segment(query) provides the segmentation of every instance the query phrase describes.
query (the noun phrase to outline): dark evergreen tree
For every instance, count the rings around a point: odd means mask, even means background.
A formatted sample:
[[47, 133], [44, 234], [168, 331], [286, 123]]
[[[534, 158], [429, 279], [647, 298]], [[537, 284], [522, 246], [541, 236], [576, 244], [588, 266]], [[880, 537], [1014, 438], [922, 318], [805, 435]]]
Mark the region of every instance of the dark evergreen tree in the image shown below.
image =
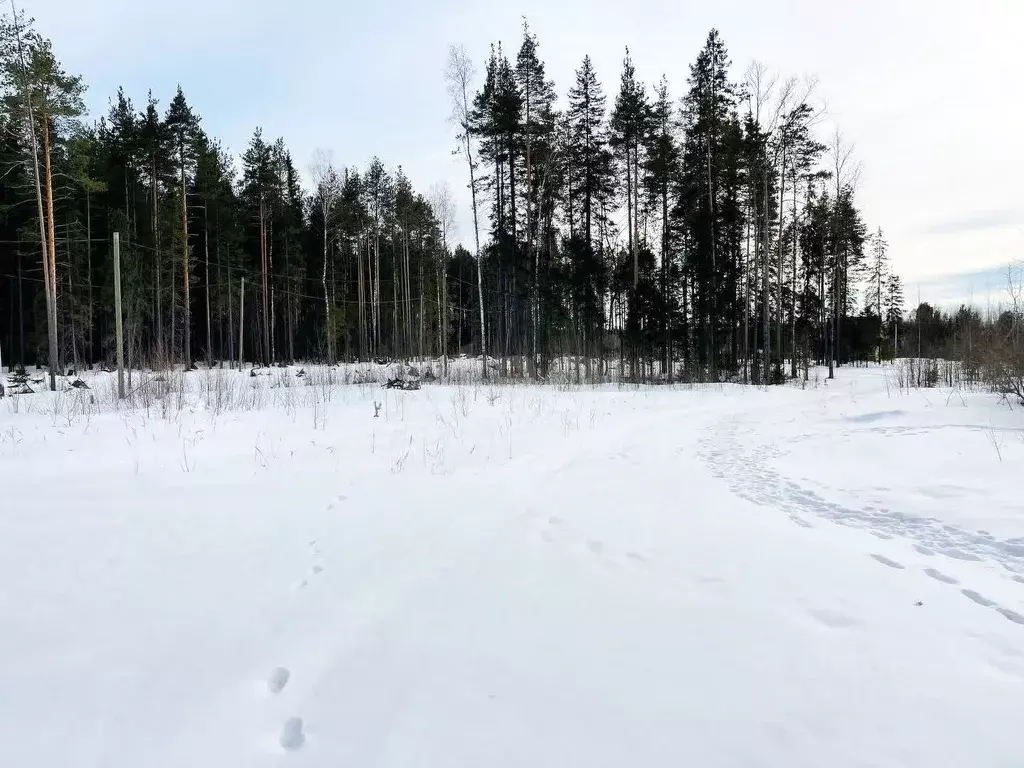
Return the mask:
[[[569, 132], [565, 149], [570, 165], [568, 198], [570, 229], [566, 250], [570, 265], [570, 292], [581, 348], [586, 351], [588, 369], [590, 359], [600, 352], [604, 339], [604, 296], [607, 282], [605, 261], [608, 229], [608, 212], [614, 190], [613, 155], [609, 146], [606, 120], [605, 97], [593, 69], [591, 59], [587, 56], [577, 71], [575, 84], [569, 92], [568, 123]], [[578, 211], [579, 228], [573, 228], [573, 210]]]
[[698, 364], [715, 376], [723, 360], [723, 341], [729, 339], [729, 319], [733, 317], [734, 283], [740, 221], [736, 202], [738, 178], [736, 165], [742, 160], [738, 121], [734, 114], [736, 103], [735, 88], [728, 78], [729, 59], [724, 44], [714, 29], [691, 69], [689, 92], [684, 100], [683, 118], [686, 135], [683, 152], [682, 175], [677, 210], [685, 240], [686, 275], [690, 283], [689, 290], [693, 298], [693, 317], [700, 338], [695, 339]]
[[672, 333], [678, 311], [677, 290], [680, 274], [680, 264], [672, 255], [678, 252], [678, 230], [673, 226], [672, 205], [680, 179], [681, 152], [677, 138], [679, 127], [670, 97], [667, 79], [663, 77], [655, 90], [655, 100], [651, 106], [650, 119], [642, 181], [646, 205], [653, 213], [652, 218], [657, 222], [660, 263], [662, 354], [663, 366], [671, 380], [674, 369], [675, 356]]

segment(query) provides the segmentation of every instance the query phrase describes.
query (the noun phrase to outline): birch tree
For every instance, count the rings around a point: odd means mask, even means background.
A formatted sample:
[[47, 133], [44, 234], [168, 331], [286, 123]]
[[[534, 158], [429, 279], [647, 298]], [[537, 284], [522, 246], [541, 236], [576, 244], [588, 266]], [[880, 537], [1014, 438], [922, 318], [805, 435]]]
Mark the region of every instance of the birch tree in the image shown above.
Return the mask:
[[482, 363], [481, 374], [484, 379], [488, 377], [487, 349], [487, 338], [485, 322], [484, 299], [477, 195], [476, 166], [473, 154], [473, 135], [471, 125], [471, 110], [470, 93], [476, 70], [464, 47], [460, 45], [452, 45], [449, 49], [449, 55], [445, 76], [452, 108], [452, 118], [459, 127], [459, 151], [466, 160], [468, 169], [474, 232], [475, 254], [477, 274]]
[[437, 225], [440, 236], [440, 247], [437, 251], [436, 263], [437, 267], [437, 290], [438, 318], [442, 363], [444, 375], [448, 375], [448, 320], [449, 316], [448, 297], [447, 264], [449, 238], [454, 234], [456, 226], [455, 214], [456, 210], [451, 190], [447, 183], [440, 183], [432, 186], [429, 192], [428, 201]]
[[322, 263], [321, 282], [323, 293], [325, 320], [325, 333], [327, 344], [328, 365], [335, 361], [335, 335], [333, 330], [331, 314], [331, 304], [328, 289], [328, 261], [329, 241], [332, 219], [341, 191], [341, 185], [330, 151], [318, 148], [310, 165], [310, 172], [314, 190], [314, 200], [320, 214], [322, 227]]

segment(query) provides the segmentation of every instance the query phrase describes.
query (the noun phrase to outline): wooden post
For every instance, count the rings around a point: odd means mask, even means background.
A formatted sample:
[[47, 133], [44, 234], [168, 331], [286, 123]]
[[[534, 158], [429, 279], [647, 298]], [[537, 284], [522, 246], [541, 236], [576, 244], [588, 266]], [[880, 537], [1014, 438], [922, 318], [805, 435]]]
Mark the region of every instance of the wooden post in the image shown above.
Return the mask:
[[120, 247], [119, 232], [113, 232], [113, 239], [114, 296], [115, 300], [115, 319], [117, 354], [118, 382], [118, 399], [125, 399], [124, 376], [124, 359], [123, 330], [120, 263]]
[[239, 371], [242, 371], [244, 356], [244, 294], [245, 278], [243, 274], [241, 279], [240, 294], [240, 311], [239, 334], [239, 348], [238, 359]]
[[205, 281], [206, 285], [205, 289], [206, 307], [206, 327], [207, 345], [206, 354], [208, 366], [212, 368], [213, 358], [212, 331], [211, 316], [210, 273], [208, 208], [203, 205], [204, 213], [204, 220], [205, 238], [204, 242], [205, 260]]

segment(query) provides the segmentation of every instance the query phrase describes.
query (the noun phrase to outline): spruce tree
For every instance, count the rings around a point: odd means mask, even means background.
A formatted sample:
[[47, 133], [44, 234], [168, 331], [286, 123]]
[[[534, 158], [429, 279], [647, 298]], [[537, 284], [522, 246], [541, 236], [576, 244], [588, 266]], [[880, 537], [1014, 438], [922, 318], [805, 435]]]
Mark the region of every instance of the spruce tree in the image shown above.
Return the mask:
[[590, 57], [586, 56], [576, 74], [576, 81], [569, 93], [567, 154], [571, 165], [570, 176], [569, 204], [579, 210], [582, 226], [578, 236], [570, 236], [568, 247], [571, 266], [571, 291], [576, 312], [577, 327], [589, 372], [590, 358], [603, 341], [604, 316], [603, 299], [606, 280], [602, 239], [596, 235], [605, 222], [607, 207], [614, 190], [613, 156], [608, 144], [604, 95], [593, 68]]
[[893, 340], [892, 353], [893, 360], [899, 354], [899, 328], [903, 319], [904, 307], [904, 292], [901, 278], [898, 274], [890, 273], [886, 282], [886, 293], [884, 311], [885, 321], [891, 331]]
[[883, 236], [882, 229], [878, 228], [871, 239], [871, 259], [868, 276], [869, 282], [866, 305], [867, 314], [876, 316], [878, 320], [878, 340], [876, 361], [880, 363], [885, 334], [885, 314], [883, 306], [888, 272], [888, 245]]
[[524, 20], [523, 41], [517, 56], [515, 74], [522, 114], [524, 181], [524, 227], [528, 268], [530, 275], [530, 375], [536, 379], [539, 349], [540, 301], [540, 246], [538, 242], [546, 202], [550, 207], [554, 177], [556, 113], [554, 107], [556, 96], [553, 84], [547, 80], [543, 62], [539, 59], [537, 39]]
[[697, 350], [700, 364], [709, 368], [712, 376], [716, 378], [720, 359], [721, 318], [725, 316], [730, 298], [726, 279], [729, 259], [730, 221], [726, 221], [724, 175], [730, 171], [727, 164], [738, 161], [736, 153], [727, 151], [728, 136], [736, 134], [731, 125], [735, 102], [735, 88], [728, 78], [729, 59], [724, 44], [716, 30], [712, 30], [696, 61], [690, 68], [689, 91], [683, 102], [683, 119], [686, 132], [682, 165], [682, 176], [678, 212], [688, 245], [686, 256], [688, 277], [692, 280], [693, 312], [696, 326], [700, 329], [701, 338]]

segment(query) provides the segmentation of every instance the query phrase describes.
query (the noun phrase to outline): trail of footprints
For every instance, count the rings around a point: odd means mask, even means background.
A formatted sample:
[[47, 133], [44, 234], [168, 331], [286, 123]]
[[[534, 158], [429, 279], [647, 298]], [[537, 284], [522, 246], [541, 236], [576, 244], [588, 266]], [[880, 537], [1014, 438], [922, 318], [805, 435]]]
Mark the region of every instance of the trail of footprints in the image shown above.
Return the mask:
[[[303, 717], [291, 716], [284, 721], [277, 739], [279, 746], [287, 752], [294, 752], [302, 749], [306, 742], [306, 733]], [[311, 564], [306, 575], [294, 586], [298, 590], [306, 589], [324, 570], [323, 555], [316, 538], [308, 542], [308, 551]], [[293, 676], [290, 669], [283, 666], [273, 668], [266, 680], [266, 687], [269, 694], [274, 697], [281, 696]], [[332, 511], [348, 499], [345, 495], [339, 495], [326, 506], [327, 511]]]
[[[543, 541], [549, 544], [553, 544], [560, 540], [578, 544], [582, 541], [583, 546], [588, 553], [606, 564], [615, 567], [625, 563], [634, 567], [646, 567], [650, 565], [650, 559], [637, 551], [616, 552], [600, 540], [580, 537], [569, 528], [559, 516], [548, 516], [540, 522], [540, 536]], [[536, 512], [529, 512], [523, 517], [535, 521], [539, 519]]]
[[[1024, 626], [1024, 615], [1003, 606], [971, 589], [965, 588], [960, 590], [962, 595], [980, 606], [994, 610], [1008, 620], [1016, 624]], [[960, 586], [959, 580], [942, 572], [935, 568], [926, 568], [922, 571], [931, 578], [941, 583], [952, 586]], [[896, 570], [906, 570], [904, 565], [886, 556], [876, 553], [871, 553], [870, 557], [882, 564]], [[1019, 582], [1023, 581], [1015, 575], [1014, 580]]]
[[[880, 539], [892, 539], [896, 536], [908, 539], [918, 553], [926, 556], [945, 555], [953, 559], [968, 562], [992, 561], [1001, 564], [1015, 583], [1024, 584], [1024, 575], [1017, 572], [1024, 550], [1024, 539], [997, 540], [989, 531], [968, 531], [936, 520], [912, 517], [881, 507], [870, 505], [856, 509], [823, 499], [817, 494], [782, 476], [767, 465], [763, 457], [778, 450], [770, 446], [755, 446], [736, 439], [737, 424], [727, 422], [701, 441], [700, 455], [708, 465], [713, 475], [725, 481], [736, 495], [757, 504], [774, 506], [785, 511], [793, 522], [805, 528], [813, 528], [800, 513], [818, 516], [842, 525], [864, 529]], [[1011, 622], [1024, 626], [1024, 615], [1000, 605], [971, 589], [961, 589], [961, 594], [979, 605], [995, 611]], [[925, 574], [941, 583], [959, 587], [959, 581], [933, 568], [925, 568]], [[896, 570], [906, 570], [904, 565], [881, 554], [871, 553], [871, 557], [883, 565]]]
[[[1024, 626], [1024, 615], [1003, 606], [971, 589], [964, 588], [959, 591], [963, 596], [981, 606], [995, 611], [1011, 622]], [[959, 586], [960, 582], [955, 578], [944, 573], [934, 568], [925, 568], [923, 573], [941, 583], [952, 586]], [[905, 566], [881, 554], [873, 553], [870, 556], [879, 563], [898, 570], [905, 570]], [[1021, 580], [1015, 575], [1014, 580], [1020, 582]], [[917, 548], [919, 552], [922, 548]]]
[[[283, 724], [278, 739], [278, 743], [282, 749], [291, 752], [301, 749], [306, 740], [303, 719], [299, 717], [289, 717]], [[270, 674], [267, 680], [267, 689], [270, 694], [276, 696], [282, 693], [291, 678], [290, 670], [284, 667], [276, 667]]]

